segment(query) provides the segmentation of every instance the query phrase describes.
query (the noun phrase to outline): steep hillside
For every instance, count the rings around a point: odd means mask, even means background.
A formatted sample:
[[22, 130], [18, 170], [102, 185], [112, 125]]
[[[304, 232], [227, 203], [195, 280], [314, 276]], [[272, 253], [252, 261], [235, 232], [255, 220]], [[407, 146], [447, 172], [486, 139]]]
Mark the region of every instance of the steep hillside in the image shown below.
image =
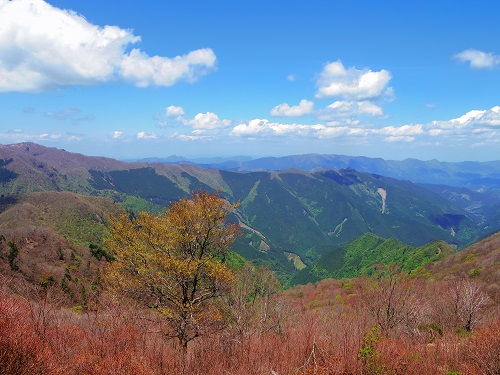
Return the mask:
[[[127, 171], [147, 171], [153, 169], [155, 174], [163, 176], [172, 181], [180, 189], [187, 194], [192, 190], [208, 185], [218, 190], [226, 190], [226, 186], [216, 171], [206, 170], [191, 164], [181, 165], [173, 165], [124, 162], [108, 158], [87, 156], [58, 149], [45, 147], [34, 143], [21, 143], [9, 145], [0, 145], [0, 194], [11, 194], [26, 193], [38, 191], [71, 191], [86, 194], [91, 194], [102, 189], [91, 186], [94, 184], [100, 185], [101, 180], [109, 179], [106, 173], [111, 172], [115, 173]], [[140, 178], [141, 174], [130, 176], [134, 178]], [[195, 186], [191, 186], [193, 182]]]
[[41, 228], [53, 231], [65, 238], [76, 243], [88, 246], [91, 243], [97, 244], [101, 243], [109, 215], [116, 214], [123, 210], [109, 198], [90, 197], [68, 192], [40, 192], [27, 194], [9, 196], [0, 198], [0, 229], [33, 228]]
[[484, 283], [490, 295], [494, 297], [496, 302], [500, 302], [500, 231], [456, 253], [438, 262], [427, 265], [423, 273], [429, 277], [440, 280], [454, 277], [465, 278], [472, 278]]
[[[423, 186], [374, 174], [365, 173], [350, 169], [307, 172], [302, 170], [268, 171], [244, 173], [202, 168], [192, 164], [172, 165], [157, 163], [128, 163], [105, 158], [85, 156], [30, 143], [0, 146], [0, 193], [6, 195], [36, 191], [71, 191], [88, 195], [109, 197], [132, 211], [147, 210], [158, 211], [164, 209], [168, 204], [197, 190], [218, 191], [231, 202], [241, 202], [240, 206], [232, 220], [237, 220], [245, 234], [235, 244], [235, 251], [257, 263], [267, 264], [287, 275], [304, 266], [310, 266], [324, 254], [323, 249], [344, 244], [368, 232], [387, 238], [394, 238], [413, 246], [420, 246], [435, 240], [443, 240], [458, 247], [462, 247], [473, 242], [488, 232], [500, 229], [500, 221], [495, 219], [495, 210], [477, 212], [447, 196]], [[493, 194], [490, 204], [496, 199]]]
[[314, 265], [295, 274], [291, 281], [292, 285], [318, 281], [327, 278], [351, 278], [366, 275], [371, 275], [380, 265], [385, 266], [392, 264], [397, 264], [403, 272], [409, 273], [424, 265], [444, 258], [457, 251], [443, 241], [435, 241], [419, 247], [413, 247], [405, 244], [395, 239], [384, 239], [373, 234], [367, 233], [352, 241], [337, 248], [327, 247], [321, 250], [324, 254]]
[[99, 293], [99, 270], [106, 259], [110, 257], [101, 247], [102, 241], [109, 215], [123, 211], [111, 199], [85, 196], [67, 192], [42, 192], [0, 198], [0, 269], [2, 274], [20, 282], [27, 281], [26, 287], [45, 287], [56, 284], [55, 297], [69, 304], [86, 304]]

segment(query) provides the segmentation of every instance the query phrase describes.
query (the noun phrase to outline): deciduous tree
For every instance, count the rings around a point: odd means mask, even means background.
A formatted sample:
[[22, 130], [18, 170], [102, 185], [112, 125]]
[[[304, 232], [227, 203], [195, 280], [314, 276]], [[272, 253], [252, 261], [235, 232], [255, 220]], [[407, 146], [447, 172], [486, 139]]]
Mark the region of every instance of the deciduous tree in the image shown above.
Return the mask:
[[106, 279], [113, 289], [130, 297], [155, 310], [168, 324], [169, 329], [164, 332], [166, 336], [178, 338], [181, 347], [185, 350], [190, 341], [200, 335], [220, 326], [224, 321], [223, 310], [215, 303], [234, 278], [233, 272], [227, 267], [223, 260], [238, 233], [238, 224], [227, 224], [227, 216], [235, 207], [218, 195], [200, 191], [193, 194], [191, 198], [174, 203], [163, 213], [156, 215], [144, 212], [132, 218], [125, 214], [111, 219], [110, 234], [104, 241], [117, 259], [109, 265]]
[[364, 297], [365, 303], [369, 313], [375, 319], [376, 323], [384, 337], [388, 337], [395, 329], [400, 327], [407, 331], [411, 331], [417, 327], [418, 323], [419, 317], [425, 310], [424, 305], [419, 301], [417, 287], [418, 285], [415, 280], [410, 280], [400, 273], [400, 267], [397, 265], [392, 265], [380, 272], [378, 279]]
[[456, 319], [459, 325], [468, 332], [471, 332], [478, 321], [480, 317], [480, 313], [488, 303], [489, 299], [487, 294], [483, 292], [481, 286], [473, 281], [465, 279], [456, 281], [450, 290], [453, 303], [453, 310]]

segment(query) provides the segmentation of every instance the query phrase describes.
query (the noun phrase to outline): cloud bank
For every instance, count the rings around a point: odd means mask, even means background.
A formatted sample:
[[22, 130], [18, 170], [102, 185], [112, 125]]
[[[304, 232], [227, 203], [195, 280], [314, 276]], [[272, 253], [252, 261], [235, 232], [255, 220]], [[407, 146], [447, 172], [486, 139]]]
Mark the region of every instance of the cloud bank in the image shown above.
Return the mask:
[[82, 16], [70, 10], [63, 10], [52, 6], [42, 0], [20, 0], [14, 1], [0, 0], [0, 92], [16, 91], [21, 92], [37, 92], [59, 87], [75, 85], [89, 85], [116, 80], [124, 80], [141, 87], [154, 86], [171, 86], [180, 81], [192, 82], [215, 69], [216, 57], [211, 49], [200, 49], [173, 58], [149, 55], [136, 48], [126, 54], [126, 49], [131, 45], [140, 42], [141, 38], [129, 30], [113, 26], [101, 27], [90, 23]]

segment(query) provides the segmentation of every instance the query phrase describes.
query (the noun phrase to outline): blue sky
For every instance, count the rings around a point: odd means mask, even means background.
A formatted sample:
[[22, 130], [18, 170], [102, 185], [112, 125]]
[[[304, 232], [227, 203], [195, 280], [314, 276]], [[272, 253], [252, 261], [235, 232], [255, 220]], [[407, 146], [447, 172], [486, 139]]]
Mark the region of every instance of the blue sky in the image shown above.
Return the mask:
[[418, 158], [448, 161], [500, 159], [500, 29], [498, 25], [499, 1], [343, 1], [150, 1], [84, 1], [0, 0], [0, 144], [30, 141], [75, 152], [119, 158], [166, 157], [174, 154], [192, 158], [243, 155], [256, 157], [313, 153], [359, 155], [392, 159]]

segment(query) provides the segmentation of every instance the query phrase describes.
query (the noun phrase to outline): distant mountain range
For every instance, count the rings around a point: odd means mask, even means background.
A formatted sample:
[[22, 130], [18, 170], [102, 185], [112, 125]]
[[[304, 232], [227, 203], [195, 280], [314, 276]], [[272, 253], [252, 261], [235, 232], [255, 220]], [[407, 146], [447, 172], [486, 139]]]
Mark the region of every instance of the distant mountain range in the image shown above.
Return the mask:
[[191, 160], [179, 157], [172, 157], [164, 159], [144, 159], [140, 161], [149, 161], [160, 162], [169, 164], [188, 163], [196, 164], [202, 167], [241, 172], [264, 171], [274, 171], [292, 169], [299, 169], [307, 171], [312, 171], [320, 169], [342, 169], [351, 168], [361, 172], [374, 173], [399, 179], [408, 180], [417, 183], [441, 184], [459, 187], [471, 187], [471, 188], [500, 186], [500, 161], [480, 162], [441, 162], [437, 160], [423, 161], [415, 159], [407, 159], [400, 161], [358, 156], [308, 154], [278, 157], [269, 157], [245, 160], [245, 157], [234, 158], [226, 160], [208, 162], [199, 159]]
[[[301, 169], [275, 171], [279, 165], [285, 165], [285, 159], [268, 165], [269, 170], [238, 172], [222, 169], [207, 168], [191, 164], [174, 164], [138, 162], [125, 162], [103, 157], [90, 157], [32, 143], [0, 146], [0, 193], [7, 199], [20, 194], [44, 191], [66, 191], [91, 196], [111, 198], [123, 207], [132, 211], [147, 210], [157, 211], [164, 209], [166, 205], [197, 190], [220, 191], [222, 196], [233, 202], [240, 202], [240, 207], [230, 219], [239, 223], [243, 234], [234, 245], [234, 250], [244, 257], [257, 263], [270, 265], [286, 280], [300, 268], [313, 266], [325, 256], [368, 232], [383, 238], [394, 238], [409, 246], [420, 247], [434, 240], [442, 240], [461, 248], [500, 228], [500, 184], [494, 185], [495, 162], [491, 162], [491, 170], [477, 166], [476, 174], [478, 178], [467, 177], [467, 183], [487, 178], [492, 184], [473, 189], [440, 185], [418, 184], [351, 168], [355, 160], [367, 160], [357, 166], [363, 170], [370, 160], [380, 167], [391, 164], [380, 159], [351, 158], [345, 169], [305, 168], [324, 163], [329, 157], [317, 155], [290, 157]], [[448, 174], [455, 176], [467, 176], [469, 164], [456, 163], [448, 167]], [[399, 166], [401, 173], [419, 175], [412, 167], [425, 162], [407, 161]], [[330, 156], [331, 160], [346, 158]], [[259, 163], [265, 164], [262, 158]]]
[[203, 158], [199, 158], [189, 159], [182, 156], [172, 155], [166, 158], [152, 157], [137, 159], [126, 159], [122, 161], [135, 162], [160, 163], [171, 164], [179, 164], [188, 163], [200, 165], [216, 165], [220, 164], [223, 165], [228, 162], [233, 163], [247, 162], [248, 161], [255, 160], [251, 157], [247, 156], [236, 156], [228, 158], [221, 157]]

